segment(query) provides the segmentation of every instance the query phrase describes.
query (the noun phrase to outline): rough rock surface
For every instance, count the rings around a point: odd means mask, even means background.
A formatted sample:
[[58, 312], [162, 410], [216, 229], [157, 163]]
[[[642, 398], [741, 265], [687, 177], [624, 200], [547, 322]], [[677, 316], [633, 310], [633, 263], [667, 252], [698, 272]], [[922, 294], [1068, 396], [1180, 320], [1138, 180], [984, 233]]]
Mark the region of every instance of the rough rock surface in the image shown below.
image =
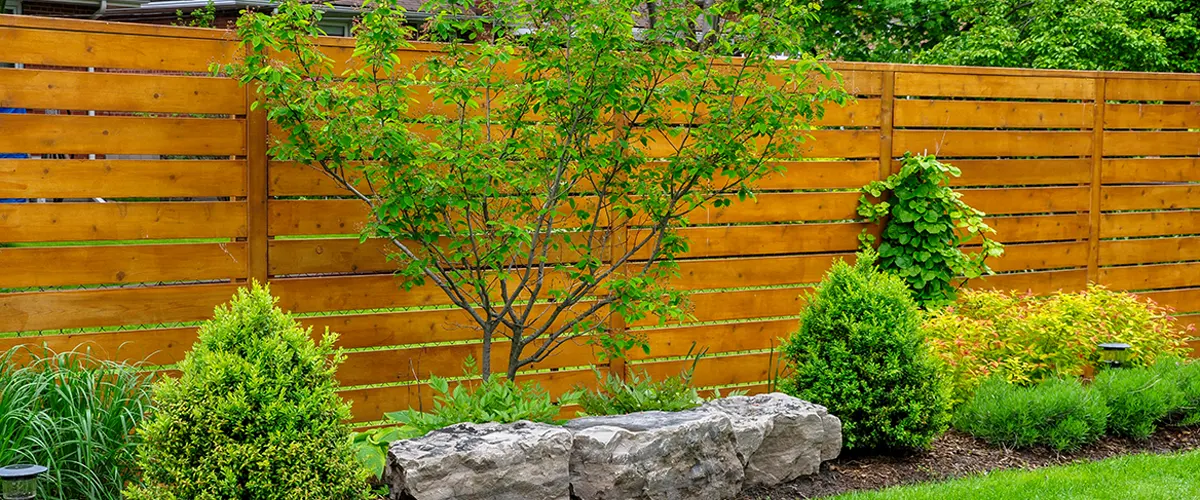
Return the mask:
[[435, 431], [421, 438], [398, 441], [391, 445], [383, 479], [391, 488], [390, 498], [400, 500], [480, 499], [523, 500], [565, 500], [569, 498], [569, 471], [572, 437], [570, 432], [558, 426], [523, 421], [511, 424], [459, 424]]
[[716, 499], [733, 498], [741, 491], [744, 469], [737, 455], [733, 426], [728, 417], [717, 413], [692, 411], [671, 413], [654, 411], [615, 416], [581, 418], [569, 422], [564, 426], [575, 433], [570, 461], [572, 497], [585, 500], [666, 499]]
[[828, 413], [825, 407], [811, 403], [780, 393], [772, 393], [753, 396], [738, 396], [715, 400], [705, 404], [698, 411], [726, 415], [732, 423], [736, 438], [738, 455], [745, 467], [745, 487], [770, 486], [818, 472], [821, 462], [836, 458], [840, 452], [842, 439], [840, 419]]

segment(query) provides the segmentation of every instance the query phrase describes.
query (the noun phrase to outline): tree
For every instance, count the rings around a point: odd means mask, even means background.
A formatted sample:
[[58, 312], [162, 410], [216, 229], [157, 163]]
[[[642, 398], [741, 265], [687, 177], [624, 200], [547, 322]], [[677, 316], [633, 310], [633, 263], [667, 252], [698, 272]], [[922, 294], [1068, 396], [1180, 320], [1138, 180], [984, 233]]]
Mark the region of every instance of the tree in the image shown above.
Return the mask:
[[490, 375], [494, 342], [509, 339], [506, 376], [543, 359], [564, 342], [585, 337], [611, 356], [648, 344], [637, 336], [606, 329], [608, 315], [619, 314], [631, 321], [653, 315], [664, 319], [684, 314], [684, 297], [667, 283], [688, 245], [680, 231], [693, 210], [751, 197], [751, 183], [778, 168], [769, 159], [797, 155], [810, 121], [822, 115], [825, 102], [845, 102], [846, 94], [828, 82], [837, 76], [799, 48], [801, 34], [792, 26], [809, 13], [807, 5], [790, 0], [693, 2], [685, 0], [656, 2], [652, 28], [643, 4], [630, 0], [533, 0], [498, 3], [480, 13], [471, 1], [426, 6], [434, 14], [421, 35], [438, 43], [428, 57], [414, 62], [400, 6], [389, 0], [375, 3], [356, 28], [355, 58], [344, 71], [314, 43], [320, 11], [293, 1], [282, 4], [274, 16], [249, 14], [237, 23], [246, 57], [227, 69], [244, 83], [260, 87], [270, 118], [288, 134], [270, 150], [277, 159], [301, 162], [317, 168], [371, 207], [372, 218], [361, 236], [389, 240], [405, 287], [434, 286], [468, 314], [482, 336], [482, 376]]
[[956, 0], [876, 0], [867, 2], [851, 0], [821, 0], [820, 5], [820, 16], [810, 16], [803, 28], [807, 36], [805, 42], [809, 48], [834, 59], [860, 61], [910, 63], [914, 57], [958, 31], [959, 24], [952, 18], [952, 6]]

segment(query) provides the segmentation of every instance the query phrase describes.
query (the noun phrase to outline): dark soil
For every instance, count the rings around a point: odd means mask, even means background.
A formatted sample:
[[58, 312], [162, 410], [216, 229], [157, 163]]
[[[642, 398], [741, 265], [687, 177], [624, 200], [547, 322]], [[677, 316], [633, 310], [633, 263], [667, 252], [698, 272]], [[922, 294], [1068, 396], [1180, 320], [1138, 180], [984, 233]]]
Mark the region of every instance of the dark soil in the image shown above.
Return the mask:
[[892, 486], [942, 480], [1004, 469], [1029, 469], [1102, 459], [1120, 455], [1143, 453], [1164, 453], [1200, 449], [1200, 427], [1186, 428], [1164, 428], [1146, 440], [1107, 437], [1075, 452], [1060, 453], [1048, 448], [1017, 450], [995, 447], [967, 435], [951, 431], [936, 439], [930, 451], [906, 455], [847, 455], [823, 464], [820, 473], [774, 487], [747, 490], [741, 498], [761, 500], [802, 499], [830, 496], [851, 491], [880, 489]]

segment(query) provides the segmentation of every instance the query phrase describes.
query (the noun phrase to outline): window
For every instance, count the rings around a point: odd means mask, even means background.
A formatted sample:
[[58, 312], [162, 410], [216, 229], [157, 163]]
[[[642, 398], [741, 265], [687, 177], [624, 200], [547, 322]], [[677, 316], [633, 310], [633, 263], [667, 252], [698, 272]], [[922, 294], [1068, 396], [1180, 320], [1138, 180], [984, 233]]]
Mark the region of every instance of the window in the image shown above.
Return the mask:
[[21, 5], [19, 0], [8, 0], [4, 2], [3, 14], [21, 14]]
[[348, 21], [331, 21], [329, 22], [323, 22], [318, 25], [328, 36], [346, 37], [350, 36], [350, 25]]

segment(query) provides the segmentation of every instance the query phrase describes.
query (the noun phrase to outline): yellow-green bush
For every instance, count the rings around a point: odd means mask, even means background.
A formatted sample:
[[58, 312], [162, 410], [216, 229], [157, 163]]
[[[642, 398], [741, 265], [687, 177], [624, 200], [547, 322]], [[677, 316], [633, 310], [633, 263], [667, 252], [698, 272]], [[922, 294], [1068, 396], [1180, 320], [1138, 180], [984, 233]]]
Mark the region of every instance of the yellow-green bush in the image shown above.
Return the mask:
[[965, 291], [954, 305], [928, 313], [924, 325], [926, 343], [952, 381], [954, 389], [953, 401], [956, 405], [968, 399], [983, 379], [995, 373], [1016, 384], [1030, 384], [1056, 376], [1080, 376], [1087, 365], [1095, 366], [1100, 362], [1097, 344], [1105, 342], [1123, 342], [1131, 345], [1128, 365], [1149, 366], [1159, 357], [1185, 354], [1186, 339], [1192, 336], [1192, 327], [1179, 327], [1171, 315], [1171, 310], [1152, 301], [1132, 294], [1113, 291], [1094, 285], [1083, 292], [1058, 294], [1043, 298], [998, 291]]

